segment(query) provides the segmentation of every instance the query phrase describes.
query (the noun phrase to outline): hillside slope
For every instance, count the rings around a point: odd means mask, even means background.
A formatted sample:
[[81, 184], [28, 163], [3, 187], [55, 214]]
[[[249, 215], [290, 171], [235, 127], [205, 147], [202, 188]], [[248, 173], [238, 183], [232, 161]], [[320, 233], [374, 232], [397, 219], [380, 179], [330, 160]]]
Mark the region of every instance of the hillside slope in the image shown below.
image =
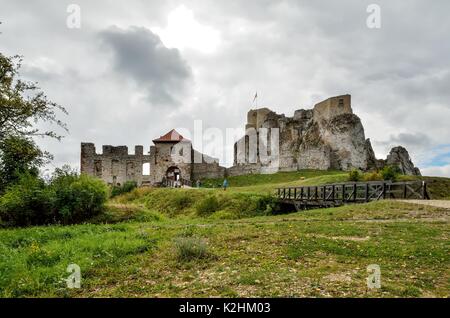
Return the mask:
[[[227, 191], [212, 188], [192, 189], [139, 189], [116, 198], [109, 203], [107, 212], [91, 221], [98, 224], [35, 227], [0, 230], [0, 297], [209, 297], [213, 296], [246, 297], [449, 297], [448, 276], [450, 262], [448, 241], [450, 209], [393, 201], [383, 201], [280, 215], [273, 215], [271, 194], [277, 186], [296, 185], [310, 185], [345, 181], [348, 175], [337, 172], [300, 171], [294, 173], [242, 176], [229, 179], [230, 187]], [[75, 263], [80, 266], [82, 277], [81, 289], [67, 289], [65, 283], [67, 265]], [[434, 197], [450, 198], [448, 178], [426, 178]], [[367, 268], [369, 264], [378, 264], [381, 269], [382, 286], [380, 290], [366, 288]]]
[[[146, 222], [134, 220], [111, 225], [52, 226], [0, 231], [0, 296], [100, 297], [207, 297], [214, 296], [237, 297], [321, 297], [325, 296], [346, 297], [448, 297], [448, 269], [449, 260], [448, 239], [450, 210], [387, 201], [367, 204], [304, 212], [281, 216], [269, 216], [247, 219], [222, 221], [202, 218], [186, 219], [149, 218]], [[66, 266], [74, 262], [81, 267], [82, 279], [81, 289], [67, 289], [62, 279], [68, 276]], [[370, 263], [381, 266], [381, 290], [366, 288], [367, 267]]]

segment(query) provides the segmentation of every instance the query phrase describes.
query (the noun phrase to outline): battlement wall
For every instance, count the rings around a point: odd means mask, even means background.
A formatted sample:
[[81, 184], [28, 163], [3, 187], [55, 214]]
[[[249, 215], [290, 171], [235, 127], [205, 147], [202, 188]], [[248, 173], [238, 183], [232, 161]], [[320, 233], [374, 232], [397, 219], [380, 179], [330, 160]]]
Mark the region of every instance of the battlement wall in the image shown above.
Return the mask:
[[127, 146], [119, 146], [115, 147], [110, 145], [103, 145], [101, 154], [96, 153], [96, 146], [92, 143], [81, 143], [81, 158], [80, 169], [81, 173], [85, 173], [102, 179], [109, 184], [121, 185], [128, 181], [136, 181], [140, 186], [144, 180], [143, 171], [143, 164], [151, 162], [151, 155], [143, 155], [143, 146], [139, 145], [135, 146], [135, 154], [129, 154]]

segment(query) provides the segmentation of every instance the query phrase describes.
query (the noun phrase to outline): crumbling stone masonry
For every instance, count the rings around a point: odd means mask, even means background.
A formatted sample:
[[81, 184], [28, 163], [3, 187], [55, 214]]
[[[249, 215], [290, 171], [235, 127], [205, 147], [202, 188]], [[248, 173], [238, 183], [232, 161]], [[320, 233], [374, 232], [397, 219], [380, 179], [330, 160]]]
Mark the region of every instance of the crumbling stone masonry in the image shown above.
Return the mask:
[[97, 155], [95, 145], [91, 143], [81, 143], [81, 163], [80, 168], [81, 172], [100, 178], [109, 184], [122, 184], [128, 181], [135, 181], [140, 185], [149, 181], [149, 176], [143, 176], [143, 164], [151, 162], [151, 156], [143, 154], [143, 146], [136, 146], [134, 155], [129, 154], [126, 146], [115, 147], [107, 145], [103, 146], [103, 153]]
[[[350, 94], [330, 98], [317, 104], [311, 109], [296, 110], [292, 118], [277, 114], [266, 107], [249, 111], [247, 116], [246, 133], [234, 146], [234, 165], [227, 169], [219, 165], [218, 159], [209, 157], [194, 150], [190, 141], [186, 139], [174, 130], [154, 140], [149, 152], [144, 154], [142, 146], [135, 146], [135, 154], [129, 154], [126, 146], [103, 146], [103, 154], [97, 154], [93, 143], [81, 143], [81, 172], [98, 177], [110, 184], [122, 184], [127, 181], [135, 181], [140, 185], [159, 185], [165, 180], [187, 180], [192, 182], [207, 178], [221, 178], [226, 176], [312, 169], [324, 170], [331, 169], [347, 171], [354, 168], [365, 170], [379, 169], [386, 165], [397, 165], [406, 175], [420, 175], [419, 169], [414, 166], [406, 149], [400, 146], [392, 149], [386, 160], [376, 160], [370, 140], [365, 138], [364, 129], [359, 117], [353, 113]], [[143, 165], [150, 165], [150, 175], [143, 175]]]
[[[190, 141], [186, 139], [174, 130], [153, 141], [155, 145], [150, 147], [150, 151], [146, 154], [143, 153], [143, 146], [135, 146], [135, 154], [129, 154], [127, 146], [112, 147], [114, 146], [103, 146], [103, 154], [96, 154], [95, 144], [89, 143], [81, 143], [81, 172], [100, 178], [107, 183], [113, 185], [121, 185], [127, 181], [136, 181], [139, 186], [146, 185], [156, 185], [160, 184], [165, 180], [184, 180], [193, 181], [206, 178], [219, 178], [224, 176], [225, 168], [219, 165], [218, 159], [212, 158], [202, 154], [194, 150]], [[150, 172], [148, 175], [143, 175], [144, 165], [148, 165]]]
[[[304, 109], [296, 110], [293, 117], [287, 117], [283, 114], [279, 115], [267, 108], [263, 108], [249, 111], [247, 116], [246, 133], [234, 146], [234, 166], [226, 170], [229, 175], [238, 175], [252, 173], [268, 173], [280, 171], [294, 171], [304, 169], [314, 169], [323, 170], [332, 169], [345, 171], [355, 168], [365, 171], [373, 169], [379, 169], [388, 164], [398, 164], [405, 174], [420, 175], [419, 169], [415, 168], [409, 157], [408, 152], [402, 147], [394, 148], [387, 160], [377, 160], [373, 151], [370, 140], [365, 138], [364, 129], [359, 117], [353, 113], [350, 94], [330, 98], [317, 104], [311, 109]], [[275, 133], [278, 138], [272, 138]]]

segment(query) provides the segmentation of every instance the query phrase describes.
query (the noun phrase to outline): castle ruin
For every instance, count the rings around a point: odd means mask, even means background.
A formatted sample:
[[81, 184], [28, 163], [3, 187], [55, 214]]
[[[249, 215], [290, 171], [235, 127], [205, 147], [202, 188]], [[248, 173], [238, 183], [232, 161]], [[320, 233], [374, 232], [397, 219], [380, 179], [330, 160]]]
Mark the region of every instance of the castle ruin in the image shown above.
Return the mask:
[[[129, 154], [126, 146], [113, 147], [108, 145], [103, 147], [102, 154], [97, 154], [94, 143], [81, 143], [81, 173], [85, 173], [100, 178], [107, 183], [111, 185], [122, 185], [128, 181], [135, 181], [139, 186], [150, 185], [159, 185], [167, 181], [177, 181], [188, 184], [193, 180], [198, 180], [208, 178], [216, 178], [223, 177], [225, 172], [225, 168], [220, 166], [218, 159], [212, 158], [198, 152], [193, 149], [191, 141], [187, 140], [174, 129], [159, 138], [153, 140], [154, 146], [150, 146], [150, 151], [146, 154], [143, 153], [143, 146], [139, 145], [135, 147], [135, 154]], [[150, 172], [144, 176], [144, 165]]]
[[[126, 146], [103, 146], [103, 154], [97, 154], [93, 143], [81, 143], [81, 172], [98, 177], [110, 184], [118, 185], [128, 181], [136, 181], [138, 185], [159, 185], [168, 180], [176, 181], [183, 180], [190, 182], [203, 179], [258, 173], [272, 173], [280, 171], [295, 171], [305, 169], [327, 170], [331, 169], [347, 171], [353, 169], [365, 171], [380, 169], [387, 165], [397, 165], [405, 175], [420, 175], [419, 169], [414, 166], [406, 149], [400, 146], [392, 149], [386, 160], [376, 159], [370, 140], [366, 139], [363, 126], [359, 117], [353, 113], [350, 94], [330, 98], [317, 104], [311, 109], [296, 110], [293, 117], [277, 114], [266, 107], [248, 111], [245, 135], [234, 144], [234, 164], [231, 168], [220, 167], [218, 159], [212, 158], [193, 149], [192, 143], [174, 130], [154, 140], [149, 152], [144, 155], [142, 146], [135, 146], [135, 154], [129, 154]], [[150, 171], [149, 175], [144, 175], [143, 165], [148, 165]]]

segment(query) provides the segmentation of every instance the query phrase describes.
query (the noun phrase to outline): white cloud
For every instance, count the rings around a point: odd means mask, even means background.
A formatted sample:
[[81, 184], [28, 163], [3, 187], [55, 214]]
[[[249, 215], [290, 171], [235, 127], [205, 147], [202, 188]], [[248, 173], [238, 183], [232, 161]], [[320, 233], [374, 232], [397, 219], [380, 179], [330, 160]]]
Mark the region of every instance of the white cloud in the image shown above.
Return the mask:
[[181, 49], [190, 48], [208, 54], [214, 53], [220, 42], [220, 32], [211, 27], [200, 23], [194, 18], [194, 12], [183, 5], [182, 4], [168, 14], [167, 25], [165, 28], [155, 27], [151, 29], [160, 36], [164, 44], [168, 47]]
[[450, 164], [445, 166], [440, 166], [426, 167], [421, 169], [422, 175], [429, 176], [449, 177], [450, 177]]

